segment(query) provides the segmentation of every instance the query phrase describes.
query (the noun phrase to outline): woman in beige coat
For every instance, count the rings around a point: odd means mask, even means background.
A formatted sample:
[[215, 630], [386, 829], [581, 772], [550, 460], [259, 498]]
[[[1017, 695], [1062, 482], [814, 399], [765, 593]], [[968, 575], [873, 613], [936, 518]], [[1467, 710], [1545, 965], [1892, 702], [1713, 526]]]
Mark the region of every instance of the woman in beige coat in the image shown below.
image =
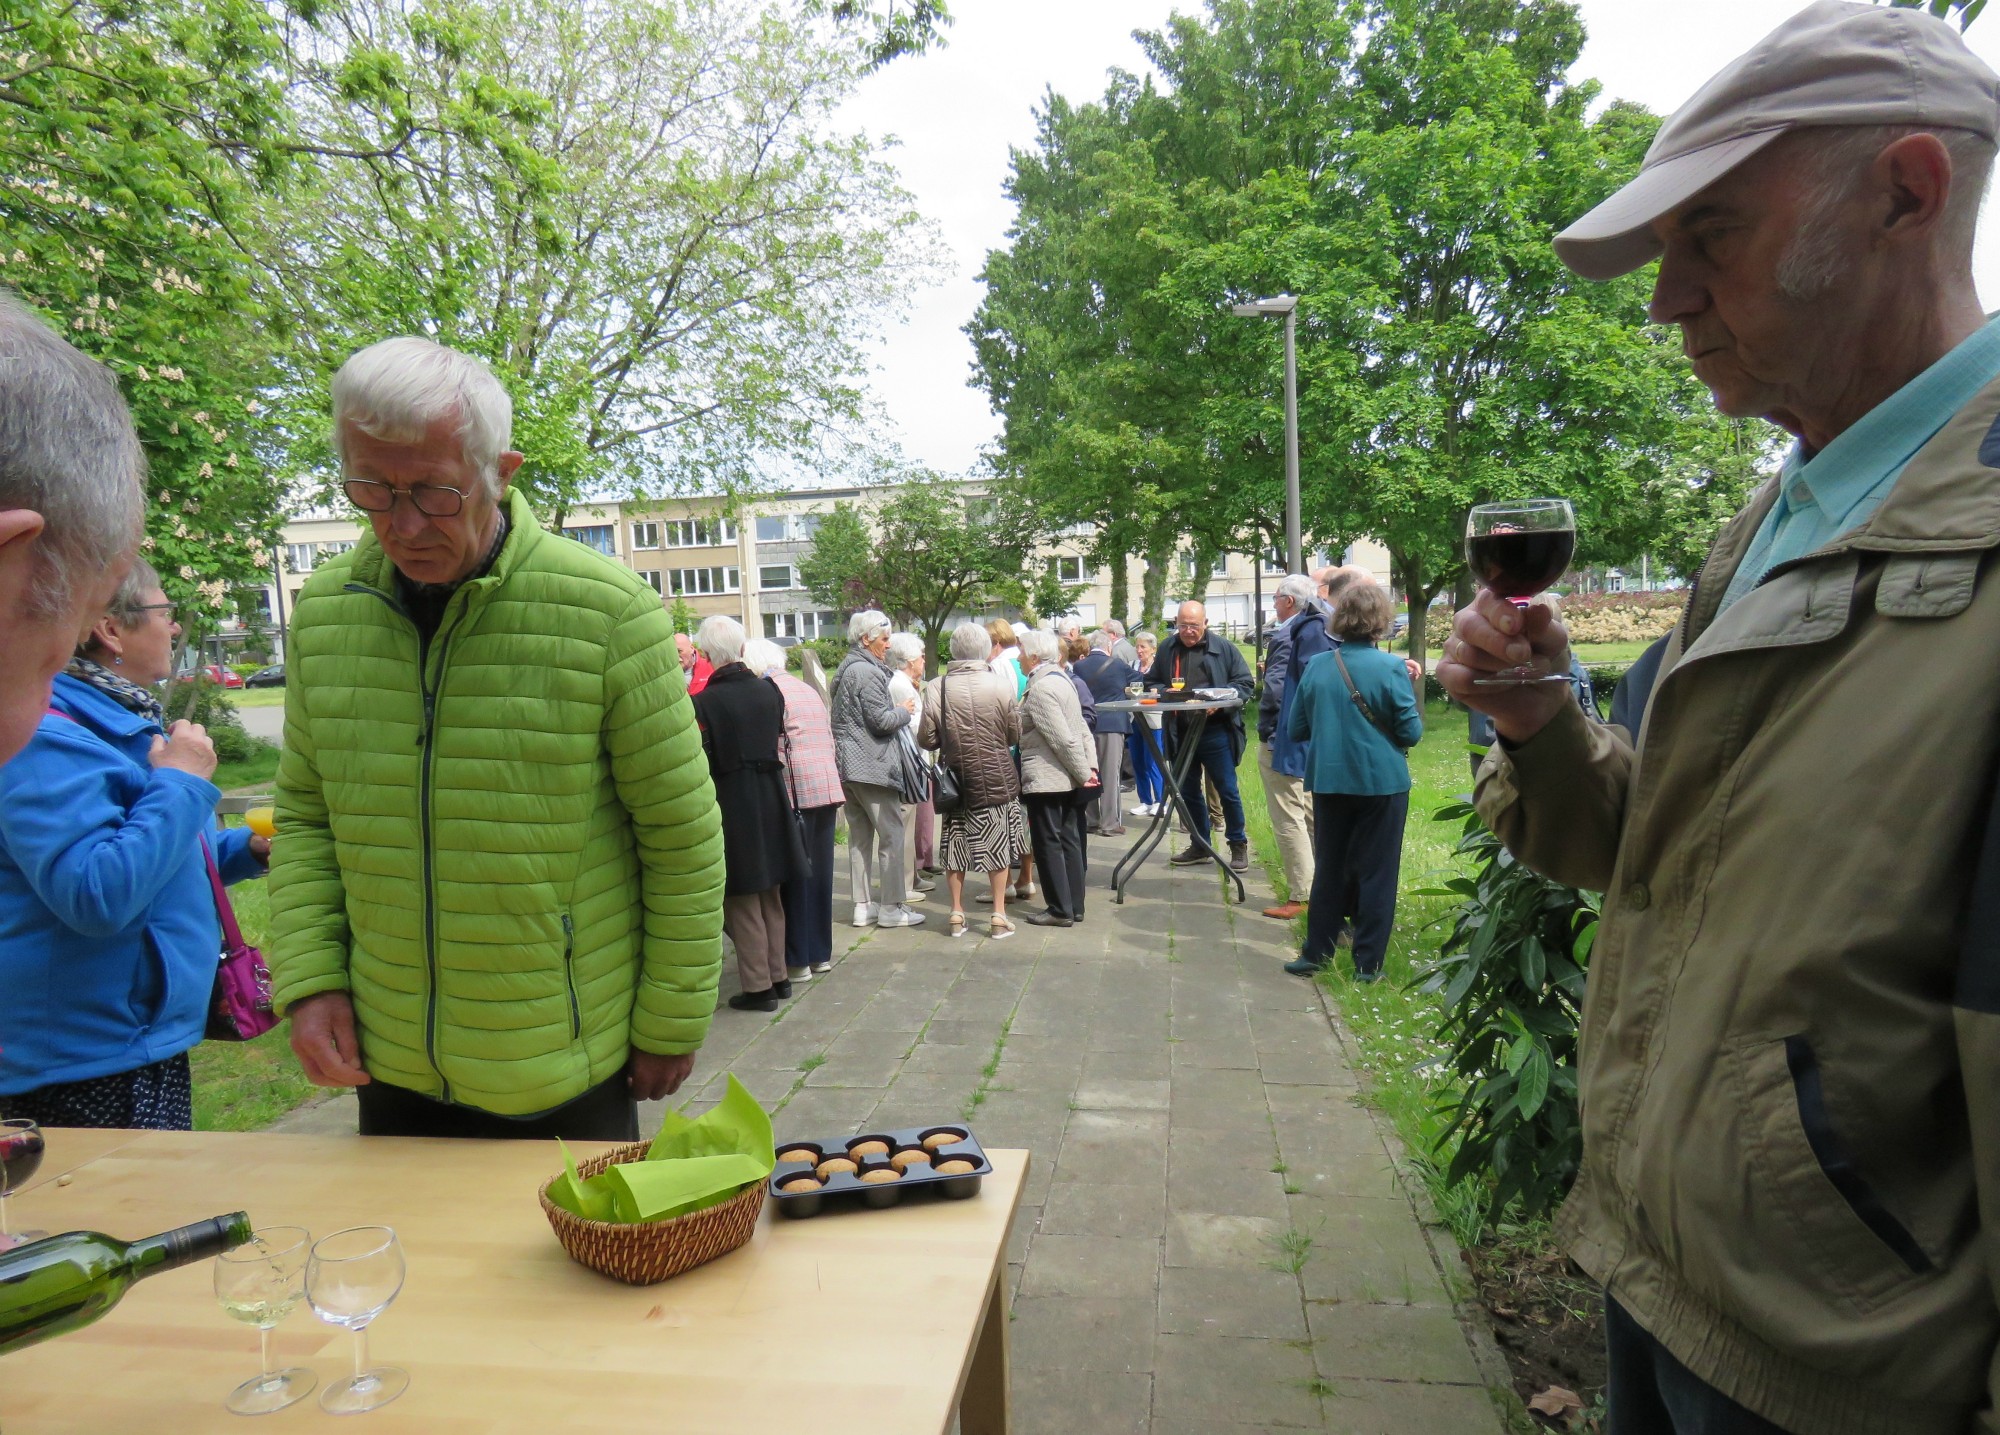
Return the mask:
[[1021, 634], [1022, 664], [1029, 680], [1021, 705], [1022, 788], [1036, 860], [1048, 901], [1047, 910], [1027, 915], [1030, 925], [1068, 927], [1083, 920], [1084, 868], [1080, 823], [1071, 820], [1081, 790], [1096, 782], [1095, 743], [1084, 720], [1076, 689], [1060, 662], [1056, 636], [1039, 630]]
[[1020, 782], [1010, 749], [1021, 742], [1020, 714], [1010, 678], [992, 672], [985, 661], [991, 644], [983, 626], [967, 621], [953, 630], [950, 661], [944, 673], [924, 688], [917, 741], [923, 748], [939, 751], [940, 762], [956, 773], [964, 800], [957, 810], [941, 814], [940, 859], [945, 870], [951, 903], [948, 931], [955, 938], [967, 931], [962, 892], [968, 871], [989, 876], [993, 909], [988, 930], [997, 939], [1014, 935], [1015, 927], [1005, 914], [1006, 878], [1028, 848], [1027, 823], [1019, 797]]

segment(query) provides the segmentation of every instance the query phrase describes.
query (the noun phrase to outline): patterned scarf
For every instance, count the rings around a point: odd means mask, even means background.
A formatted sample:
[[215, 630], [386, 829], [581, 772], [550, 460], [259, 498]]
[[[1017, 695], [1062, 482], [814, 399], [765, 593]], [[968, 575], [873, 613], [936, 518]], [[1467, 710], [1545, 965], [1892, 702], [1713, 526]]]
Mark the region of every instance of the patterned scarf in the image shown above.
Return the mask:
[[147, 689], [135, 684], [95, 661], [78, 654], [71, 659], [64, 670], [67, 675], [94, 688], [124, 707], [163, 727], [165, 723], [163, 706], [159, 698]]

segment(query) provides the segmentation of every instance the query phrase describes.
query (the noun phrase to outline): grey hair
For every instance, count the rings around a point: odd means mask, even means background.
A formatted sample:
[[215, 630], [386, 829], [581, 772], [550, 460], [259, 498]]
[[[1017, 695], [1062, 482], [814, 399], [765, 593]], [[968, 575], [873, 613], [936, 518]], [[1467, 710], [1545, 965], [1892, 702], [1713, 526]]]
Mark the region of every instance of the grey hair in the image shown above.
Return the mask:
[[1158, 639], [1156, 633], [1149, 629], [1141, 629], [1130, 636], [1135, 648], [1143, 644], [1158, 648]]
[[1033, 658], [1038, 662], [1060, 662], [1060, 649], [1055, 635], [1041, 629], [1030, 629], [1018, 632], [1018, 642], [1022, 654]]
[[886, 659], [892, 666], [901, 667], [912, 661], [926, 657], [923, 641], [916, 635], [905, 631], [892, 634], [886, 654]]
[[331, 387], [334, 449], [346, 468], [345, 427], [350, 424], [371, 437], [390, 443], [416, 443], [439, 420], [455, 419], [463, 457], [486, 485], [489, 497], [500, 494], [499, 456], [511, 447], [512, 400], [488, 366], [477, 358], [418, 336], [401, 336], [373, 344], [352, 355], [334, 376]]
[[[119, 584], [102, 616], [111, 618], [124, 627], [136, 626], [145, 616], [147, 598], [151, 592], [163, 588], [156, 570], [142, 558], [134, 558], [125, 576]], [[75, 651], [80, 655], [89, 656], [98, 646], [87, 632]]]
[[1312, 578], [1302, 574], [1289, 574], [1279, 582], [1273, 598], [1282, 597], [1291, 599], [1297, 607], [1303, 609], [1309, 606], [1317, 591], [1317, 586]]
[[1109, 653], [1114, 651], [1118, 638], [1107, 626], [1098, 629], [1090, 637], [1090, 645], [1093, 650]]
[[1884, 148], [1909, 135], [1931, 132], [1943, 144], [1952, 163], [1952, 184], [1939, 232], [1944, 255], [1954, 265], [1969, 269], [1979, 213], [1994, 165], [1995, 144], [1970, 131], [1906, 125], [1821, 127], [1795, 132], [1807, 138], [1796, 149], [1803, 190], [1796, 229], [1775, 269], [1778, 291], [1795, 302], [1808, 302], [1824, 294], [1848, 267], [1837, 212]]
[[850, 644], [858, 645], [880, 634], [891, 632], [892, 625], [888, 617], [879, 610], [869, 609], [856, 612], [849, 618], [848, 635]]
[[985, 625], [967, 619], [954, 628], [950, 643], [951, 658], [955, 661], [985, 660], [991, 651], [992, 641]]
[[130, 553], [142, 533], [145, 459], [125, 401], [111, 372], [63, 340], [25, 304], [0, 291], [0, 509], [33, 511], [43, 518], [40, 570], [28, 593], [29, 616], [44, 620], [67, 616], [87, 575], [102, 573]]
[[1102, 629], [1112, 635], [1115, 639], [1124, 637], [1126, 629], [1120, 620], [1113, 618], [1107, 618], [1102, 625]]
[[744, 644], [741, 660], [754, 675], [767, 676], [774, 672], [783, 672], [787, 666], [786, 652], [781, 646], [767, 638], [759, 637]]
[[717, 614], [706, 617], [699, 627], [694, 639], [697, 649], [717, 668], [739, 661], [743, 652], [746, 639], [744, 627], [739, 621], [726, 615]]

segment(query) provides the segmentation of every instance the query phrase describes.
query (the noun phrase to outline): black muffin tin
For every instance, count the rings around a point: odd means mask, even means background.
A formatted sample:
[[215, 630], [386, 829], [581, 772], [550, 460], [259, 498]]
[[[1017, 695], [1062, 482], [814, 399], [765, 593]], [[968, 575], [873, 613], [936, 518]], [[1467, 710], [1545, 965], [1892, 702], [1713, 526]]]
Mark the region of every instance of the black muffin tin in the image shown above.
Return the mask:
[[[983, 1178], [993, 1170], [981, 1146], [966, 1126], [948, 1123], [923, 1127], [860, 1133], [852, 1137], [778, 1142], [775, 1149], [780, 1154], [807, 1148], [817, 1153], [814, 1162], [779, 1161], [769, 1181], [769, 1194], [781, 1216], [806, 1219], [827, 1210], [858, 1206], [884, 1208], [900, 1204], [907, 1196], [934, 1193], [947, 1199], [965, 1199], [977, 1194]], [[955, 1139], [932, 1152], [932, 1161], [911, 1163], [903, 1176], [893, 1182], [869, 1183], [860, 1178], [870, 1170], [894, 1169], [892, 1158], [903, 1151], [924, 1149], [925, 1139], [946, 1134]], [[780, 1187], [802, 1175], [815, 1177], [822, 1161], [844, 1158], [857, 1160], [857, 1172], [832, 1172], [817, 1191], [786, 1193]], [[859, 1144], [871, 1141], [886, 1143], [888, 1154], [853, 1159], [848, 1153]], [[974, 1162], [973, 1171], [941, 1176], [934, 1166], [954, 1158]]]

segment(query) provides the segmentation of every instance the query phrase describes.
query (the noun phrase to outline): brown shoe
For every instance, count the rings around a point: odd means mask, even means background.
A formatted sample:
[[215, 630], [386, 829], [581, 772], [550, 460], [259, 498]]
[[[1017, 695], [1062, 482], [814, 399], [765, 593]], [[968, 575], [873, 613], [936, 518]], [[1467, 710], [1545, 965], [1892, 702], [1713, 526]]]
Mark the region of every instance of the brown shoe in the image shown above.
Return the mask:
[[1307, 909], [1306, 904], [1293, 901], [1263, 909], [1262, 915], [1279, 920], [1291, 920], [1304, 913]]

